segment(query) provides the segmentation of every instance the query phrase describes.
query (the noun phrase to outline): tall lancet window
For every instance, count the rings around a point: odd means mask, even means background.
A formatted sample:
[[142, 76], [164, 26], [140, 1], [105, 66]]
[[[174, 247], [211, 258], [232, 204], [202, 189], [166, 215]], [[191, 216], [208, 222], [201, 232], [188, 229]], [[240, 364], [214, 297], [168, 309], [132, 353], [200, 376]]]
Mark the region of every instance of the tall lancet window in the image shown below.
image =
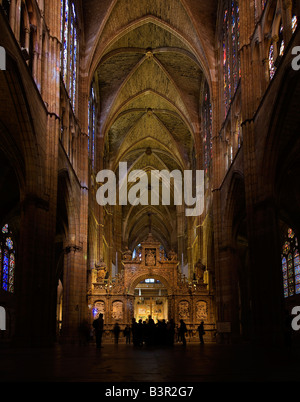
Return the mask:
[[292, 24], [292, 33], [294, 34], [296, 30], [298, 23], [298, 19], [296, 9], [296, 0], [293, 0], [292, 17], [291, 26]]
[[283, 56], [285, 49], [285, 45], [283, 35], [283, 26], [281, 21], [280, 26], [278, 33], [278, 39], [276, 43], [272, 42], [269, 49], [269, 56], [268, 54], [269, 62], [269, 74], [270, 80], [272, 80], [275, 74], [277, 69], [276, 64], [276, 62], [278, 66], [278, 60], [280, 60], [276, 58], [280, 57], [279, 58]]
[[61, 0], [61, 40], [62, 44], [61, 59], [61, 71], [64, 84], [74, 111], [76, 106], [77, 88], [78, 55], [78, 21], [75, 6], [72, 0]]
[[95, 164], [95, 159], [96, 137], [96, 128], [97, 124], [96, 120], [97, 112], [97, 105], [96, 94], [95, 89], [93, 84], [91, 87], [89, 102], [88, 111], [88, 115], [89, 129], [88, 127], [89, 137], [88, 143], [89, 151], [89, 155], [91, 162], [93, 168]]
[[208, 84], [206, 82], [204, 90], [204, 95], [202, 113], [202, 118], [203, 124], [202, 128], [203, 132], [203, 147], [204, 165], [205, 175], [209, 175], [210, 168], [212, 160], [212, 109]]
[[284, 297], [292, 296], [300, 293], [300, 272], [299, 251], [298, 240], [293, 230], [292, 229], [288, 229], [284, 243], [282, 249], [281, 261], [282, 267], [283, 281], [284, 293]]
[[226, 2], [226, 6], [224, 10], [223, 17], [222, 37], [223, 65], [224, 105], [225, 115], [226, 116], [232, 99], [236, 91], [239, 81], [241, 73], [240, 68], [239, 46], [240, 44], [240, 28], [239, 7], [237, 1], [233, 0]]
[[14, 293], [15, 264], [15, 248], [13, 236], [8, 224], [6, 224], [1, 228], [0, 239], [0, 282], [1, 290], [3, 290], [10, 293]]

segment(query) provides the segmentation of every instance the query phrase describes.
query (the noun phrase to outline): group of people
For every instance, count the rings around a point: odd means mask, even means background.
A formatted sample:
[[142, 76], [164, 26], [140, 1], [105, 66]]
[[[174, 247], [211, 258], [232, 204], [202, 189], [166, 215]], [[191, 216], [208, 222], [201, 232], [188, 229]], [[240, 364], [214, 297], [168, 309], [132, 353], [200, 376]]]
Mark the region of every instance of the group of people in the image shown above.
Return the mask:
[[144, 321], [141, 319], [137, 322], [135, 318], [132, 319], [131, 332], [133, 345], [140, 347], [144, 345], [152, 346], [153, 345], [166, 345], [171, 346], [174, 344], [175, 328], [175, 324], [173, 319], [167, 322], [164, 320], [159, 321], [155, 324], [153, 319], [150, 315], [147, 321]]
[[[140, 347], [144, 345], [151, 346], [156, 345], [173, 346], [174, 344], [176, 332], [177, 334], [177, 341], [182, 343], [184, 347], [186, 344], [186, 338], [187, 328], [183, 319], [181, 319], [177, 330], [173, 319], [167, 322], [164, 319], [159, 321], [155, 324], [153, 318], [149, 315], [147, 322], [141, 319], [137, 322], [135, 318], [132, 319], [132, 326], [127, 325], [123, 331], [123, 334], [126, 339], [126, 344], [130, 344], [132, 340], [133, 346]], [[102, 337], [104, 324], [103, 315], [101, 312], [98, 318], [94, 320], [93, 325], [95, 332], [97, 349], [102, 347]], [[118, 344], [120, 335], [122, 331], [118, 323], [116, 323], [113, 329], [115, 343]], [[204, 322], [202, 321], [197, 330], [198, 330], [200, 342], [202, 345], [204, 343], [203, 336], [205, 334], [204, 327]]]

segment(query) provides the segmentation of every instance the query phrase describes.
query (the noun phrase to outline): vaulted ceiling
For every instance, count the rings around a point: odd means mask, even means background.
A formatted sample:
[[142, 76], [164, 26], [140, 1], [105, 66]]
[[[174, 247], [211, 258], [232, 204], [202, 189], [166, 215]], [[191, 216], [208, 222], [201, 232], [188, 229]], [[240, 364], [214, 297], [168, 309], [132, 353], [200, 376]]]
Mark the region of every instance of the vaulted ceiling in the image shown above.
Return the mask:
[[[193, 0], [117, 0], [85, 0], [83, 6], [86, 46], [86, 56], [84, 60], [90, 75], [90, 82], [95, 81], [100, 102], [100, 142], [107, 153], [108, 168], [116, 170], [119, 162], [127, 162], [129, 171], [136, 169], [143, 169], [149, 176], [152, 169], [162, 170], [189, 169], [193, 166], [193, 157], [201, 145], [200, 130], [200, 108], [203, 85], [207, 79], [208, 83], [214, 78], [210, 75], [214, 68], [214, 41], [217, 0], [208, 2]], [[133, 207], [129, 205], [123, 208], [124, 239], [132, 247], [147, 235], [149, 218], [148, 213], [153, 212], [152, 225], [152, 233], [167, 247], [177, 242], [176, 215], [176, 206], [141, 206]]]

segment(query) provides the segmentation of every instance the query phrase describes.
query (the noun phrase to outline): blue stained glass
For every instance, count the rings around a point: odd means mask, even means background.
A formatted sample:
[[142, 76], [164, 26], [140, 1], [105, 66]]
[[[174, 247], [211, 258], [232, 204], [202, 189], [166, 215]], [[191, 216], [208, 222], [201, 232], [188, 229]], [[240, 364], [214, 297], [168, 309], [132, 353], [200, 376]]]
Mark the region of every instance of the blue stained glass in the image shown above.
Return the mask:
[[61, 30], [61, 34], [60, 39], [61, 37], [61, 42], [63, 42], [63, 28], [64, 12], [64, 0], [61, 0], [61, 27], [60, 25]]
[[11, 250], [13, 247], [13, 242], [11, 238], [7, 238], [6, 240], [6, 244], [9, 249]]
[[239, 31], [240, 27], [239, 10], [237, 2], [235, 0], [228, 3], [232, 10], [228, 13], [227, 9], [224, 13], [223, 28], [223, 58], [224, 90], [224, 94], [225, 116], [226, 117], [230, 104], [232, 98], [237, 88], [241, 74], [239, 52], [239, 44], [240, 38]]
[[64, 25], [64, 34], [63, 53], [63, 76], [65, 84], [67, 83], [67, 73], [68, 55], [68, 51], [69, 23], [69, 7], [68, 0], [65, 0], [65, 5], [64, 18], [65, 22]]
[[72, 102], [72, 96], [73, 90], [72, 86], [73, 80], [73, 76], [72, 72], [74, 67], [73, 64], [73, 55], [74, 31], [73, 15], [71, 15], [70, 32], [70, 66], [71, 66], [69, 78], [69, 96]]
[[282, 265], [283, 269], [287, 270], [286, 269], [287, 263], [286, 260], [286, 259], [284, 256], [282, 259]]
[[0, 283], [3, 290], [8, 291], [12, 293], [14, 292], [14, 284], [15, 264], [14, 243], [11, 237], [6, 237], [9, 232], [8, 224], [2, 228], [2, 233], [0, 232], [2, 236], [0, 239], [1, 248], [0, 246]]
[[77, 44], [77, 31], [75, 26], [74, 28], [74, 46], [73, 65], [73, 109], [75, 109], [76, 96], [77, 84]]
[[7, 250], [4, 250], [3, 263], [2, 281], [2, 285], [3, 289], [7, 291], [8, 289], [8, 283], [9, 265], [9, 259]]
[[77, 68], [78, 42], [78, 38], [76, 24], [76, 16], [75, 7], [73, 1], [69, 0], [62, 0], [62, 8], [61, 25], [62, 33], [61, 31], [63, 48], [62, 51], [62, 77], [69, 95], [70, 103], [75, 111], [76, 100], [77, 80]]

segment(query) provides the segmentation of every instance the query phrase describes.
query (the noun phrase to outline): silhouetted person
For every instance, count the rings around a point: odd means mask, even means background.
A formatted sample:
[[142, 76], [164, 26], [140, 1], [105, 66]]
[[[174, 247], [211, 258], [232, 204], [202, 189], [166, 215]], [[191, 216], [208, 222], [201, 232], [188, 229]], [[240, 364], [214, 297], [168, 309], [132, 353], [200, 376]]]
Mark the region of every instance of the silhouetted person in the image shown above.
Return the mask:
[[143, 324], [142, 319], [140, 319], [137, 326], [137, 344], [138, 346], [142, 346], [143, 344]]
[[100, 313], [98, 318], [93, 321], [93, 326], [95, 330], [96, 340], [96, 344], [97, 348], [101, 348], [102, 346], [103, 324], [104, 325], [103, 315], [104, 314]]
[[187, 332], [187, 328], [185, 323], [184, 323], [183, 319], [180, 320], [179, 335], [181, 340], [183, 344], [183, 346], [186, 346], [186, 342], [185, 333]]
[[204, 327], [204, 322], [202, 321], [198, 327], [198, 330], [200, 342], [202, 344], [204, 344], [203, 335], [205, 334]]
[[126, 325], [126, 326], [124, 330], [124, 335], [126, 339], [126, 344], [130, 344], [130, 340], [131, 330], [129, 326], [130, 325]]
[[116, 321], [113, 331], [114, 333], [115, 343], [118, 344], [120, 331], [121, 331], [119, 324]]
[[149, 345], [153, 345], [154, 344], [155, 332], [155, 325], [154, 321], [151, 316], [150, 314], [148, 317], [148, 341]]
[[132, 321], [132, 330], [133, 342], [134, 346], [137, 346], [138, 344], [138, 325], [135, 318], [133, 318]]
[[148, 344], [148, 325], [145, 320], [144, 322], [143, 320], [142, 329], [142, 338], [144, 343], [147, 344]]
[[175, 328], [175, 324], [173, 319], [169, 319], [171, 320], [167, 323], [167, 341], [168, 345], [173, 346], [174, 344]]

